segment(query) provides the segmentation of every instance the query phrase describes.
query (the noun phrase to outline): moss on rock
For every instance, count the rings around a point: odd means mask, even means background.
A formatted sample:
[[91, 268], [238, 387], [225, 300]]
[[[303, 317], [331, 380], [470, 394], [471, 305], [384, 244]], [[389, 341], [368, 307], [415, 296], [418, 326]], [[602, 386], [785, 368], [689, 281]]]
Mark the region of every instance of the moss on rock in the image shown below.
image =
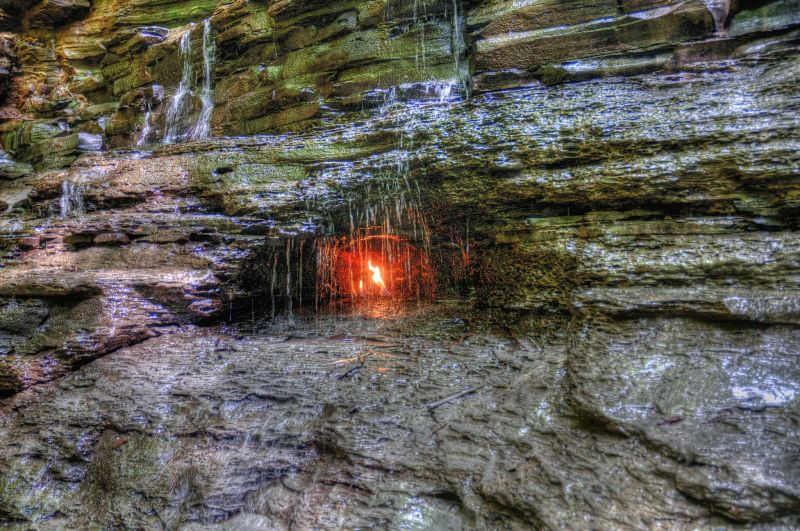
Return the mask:
[[22, 389], [22, 382], [16, 370], [4, 361], [0, 359], [0, 397], [7, 396], [16, 393]]
[[569, 313], [572, 307], [571, 294], [580, 281], [580, 271], [577, 258], [573, 254], [536, 245], [515, 245], [511, 246], [495, 246], [478, 253], [475, 268], [478, 277], [477, 288], [478, 301], [487, 306], [547, 313], [556, 312]]

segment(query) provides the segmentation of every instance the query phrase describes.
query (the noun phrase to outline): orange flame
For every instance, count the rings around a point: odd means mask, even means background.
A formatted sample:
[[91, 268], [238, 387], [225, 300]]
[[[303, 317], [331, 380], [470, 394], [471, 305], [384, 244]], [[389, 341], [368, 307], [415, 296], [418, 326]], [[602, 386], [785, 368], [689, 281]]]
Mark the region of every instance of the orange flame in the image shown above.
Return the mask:
[[388, 290], [382, 277], [381, 271], [380, 267], [373, 266], [370, 259], [368, 265], [369, 270], [373, 273], [372, 277], [372, 281], [381, 288], [384, 295], [388, 295], [390, 294]]

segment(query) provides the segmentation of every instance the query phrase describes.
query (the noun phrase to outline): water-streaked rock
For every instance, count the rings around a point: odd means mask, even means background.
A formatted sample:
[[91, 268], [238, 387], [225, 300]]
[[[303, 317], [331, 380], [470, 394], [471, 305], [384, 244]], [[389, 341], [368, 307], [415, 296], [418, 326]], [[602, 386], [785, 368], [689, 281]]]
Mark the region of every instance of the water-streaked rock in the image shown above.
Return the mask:
[[[184, 529], [417, 527], [440, 528], [614, 528], [797, 527], [800, 511], [797, 464], [800, 296], [798, 289], [800, 158], [797, 35], [791, 2], [731, 3], [720, 30], [719, 3], [694, 1], [550, 2], [467, 2], [460, 16], [471, 43], [461, 51], [450, 2], [347, 2], [323, 6], [311, 1], [155, 4], [146, 0], [126, 3], [113, 21], [106, 3], [49, 42], [20, 40], [16, 48], [24, 72], [14, 78], [33, 118], [0, 124], [10, 174], [0, 190], [0, 396], [0, 523], [13, 528], [167, 527]], [[439, 300], [356, 308], [353, 313], [314, 313], [316, 238], [340, 238], [371, 225], [387, 227], [430, 252]], [[242, 134], [168, 145], [148, 145], [165, 134], [161, 115], [183, 73], [178, 45], [185, 35], [200, 60], [205, 16], [218, 44], [213, 123], [215, 134]], [[86, 100], [60, 92], [67, 58], [87, 66], [68, 86], [85, 88]], [[267, 319], [293, 299], [291, 269], [305, 284], [292, 315]], [[477, 93], [462, 101], [458, 68], [471, 67]], [[140, 150], [98, 151], [139, 143], [145, 113], [150, 131]]]

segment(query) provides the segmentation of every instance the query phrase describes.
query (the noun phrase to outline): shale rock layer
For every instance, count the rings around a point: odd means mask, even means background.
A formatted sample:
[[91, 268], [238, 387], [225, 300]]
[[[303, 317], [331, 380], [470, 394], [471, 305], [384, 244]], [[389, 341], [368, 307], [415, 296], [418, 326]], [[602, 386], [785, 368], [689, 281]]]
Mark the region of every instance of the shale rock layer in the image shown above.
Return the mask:
[[[799, 293], [800, 106], [797, 2], [509, 1], [236, 2], [123, 0], [86, 2], [3, 3], [0, 66], [2, 153], [0, 160], [0, 524], [11, 528], [328, 529], [373, 527], [446, 529], [784, 527], [799, 526], [800, 310]], [[376, 229], [405, 240], [428, 259], [437, 297], [360, 306], [350, 313], [322, 304], [317, 290], [331, 243]], [[181, 142], [163, 143], [169, 129], [182, 129]]]

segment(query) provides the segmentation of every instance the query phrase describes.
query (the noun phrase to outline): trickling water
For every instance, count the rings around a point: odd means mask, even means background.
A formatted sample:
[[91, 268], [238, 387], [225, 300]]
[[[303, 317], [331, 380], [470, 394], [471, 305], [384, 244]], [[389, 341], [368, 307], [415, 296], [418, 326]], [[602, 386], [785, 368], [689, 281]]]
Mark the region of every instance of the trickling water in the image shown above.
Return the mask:
[[[417, 63], [417, 68], [427, 69], [427, 46], [425, 26], [427, 16], [420, 17], [419, 10], [418, 0], [414, 0], [413, 15], [414, 24], [418, 26], [419, 32], [419, 37], [417, 49], [417, 55], [416, 59]], [[423, 2], [423, 8], [427, 7]], [[423, 15], [427, 15], [426, 11]]]
[[153, 128], [152, 119], [154, 103], [157, 105], [164, 99], [164, 90], [162, 86], [154, 83], [151, 88], [152, 98], [148, 98], [146, 101], [146, 111], [144, 116], [142, 129], [136, 143], [136, 146], [143, 146], [148, 144], [153, 133]]
[[[367, 183], [344, 192], [342, 199], [347, 211], [338, 214], [344, 218], [347, 233], [316, 240], [316, 273], [315, 308], [326, 307], [330, 302], [349, 301], [357, 310], [361, 303], [383, 300], [403, 301], [428, 299], [433, 297], [435, 289], [431, 265], [431, 234], [422, 203], [418, 183], [411, 177], [409, 160], [414, 150], [413, 131], [416, 120], [405, 114], [403, 119], [409, 121], [398, 129], [395, 150], [373, 157], [369, 164], [371, 177]], [[395, 112], [399, 109], [392, 98], [387, 98], [384, 107], [374, 111], [377, 116], [384, 116], [392, 107]], [[376, 284], [373, 279], [374, 268], [378, 268], [386, 285]], [[309, 209], [315, 209], [314, 197], [309, 197]]]
[[[146, 110], [143, 119], [143, 125], [136, 143], [136, 147], [146, 145], [152, 132], [152, 127], [151, 123], [153, 103], [151, 99], [147, 99], [146, 104]], [[155, 94], [158, 85], [153, 85], [153, 93]]]
[[182, 78], [168, 105], [166, 116], [164, 143], [168, 144], [173, 143], [179, 139], [179, 134], [180, 120], [184, 113], [184, 109], [189, 102], [191, 94], [191, 89], [193, 73], [193, 67], [191, 57], [191, 28], [181, 35], [179, 46], [180, 54], [183, 64]]
[[715, 33], [719, 36], [723, 36], [726, 34], [725, 25], [730, 9], [730, 0], [705, 0], [705, 3], [708, 9], [711, 13], [713, 17], [715, 25]]
[[[397, 14], [387, 9], [387, 18], [405, 16], [420, 38], [417, 45], [417, 68], [425, 81], [403, 84], [387, 89], [376, 89], [371, 99], [376, 117], [396, 116], [393, 131], [396, 141], [394, 150], [371, 157], [369, 164], [369, 178], [364, 180], [364, 185], [347, 186], [337, 191], [338, 205], [326, 204], [332, 197], [314, 187], [304, 193], [307, 211], [319, 213], [316, 220], [308, 223], [314, 248], [308, 265], [302, 251], [303, 237], [286, 240], [285, 256], [272, 249], [264, 261], [263, 291], [269, 291], [272, 317], [276, 315], [276, 300], [291, 313], [293, 307], [302, 307], [302, 296], [313, 296], [315, 309], [327, 308], [330, 303], [348, 302], [356, 306], [369, 301], [401, 301], [431, 299], [435, 294], [430, 224], [421, 200], [420, 188], [411, 171], [411, 160], [415, 151], [415, 137], [425, 113], [407, 112], [408, 105], [437, 105], [421, 101], [446, 103], [466, 95], [468, 88], [465, 55], [466, 50], [461, 1], [453, 0], [452, 7], [437, 13], [429, 13], [425, 2], [405, 0], [405, 8]], [[425, 39], [425, 25], [430, 24], [434, 15], [451, 20], [451, 49], [452, 73], [444, 78], [428, 77], [427, 64], [431, 51]], [[354, 170], [346, 165], [331, 167], [323, 179], [341, 183], [343, 174]], [[303, 291], [304, 267], [314, 265], [314, 275], [305, 280], [314, 280], [316, 284]], [[370, 266], [380, 268], [386, 287], [375, 284]], [[340, 229], [335, 231], [333, 217]]]
[[94, 134], [83, 132], [79, 132], [79, 143], [78, 148], [82, 151], [101, 151], [103, 148], [103, 136], [99, 134]]
[[[182, 77], [177, 88], [170, 101], [167, 110], [164, 143], [168, 144], [188, 140], [209, 138], [210, 134], [210, 122], [213, 111], [213, 92], [212, 77], [216, 51], [216, 46], [212, 35], [210, 19], [205, 19], [203, 27], [202, 50], [203, 63], [202, 68], [202, 85], [198, 88], [194, 67], [192, 60], [191, 28], [181, 36], [179, 47], [183, 65]], [[195, 108], [193, 101], [198, 97], [200, 101], [200, 109], [195, 119], [191, 120]]]
[[440, 101], [449, 101], [454, 88], [456, 89], [456, 93], [465, 97], [469, 97], [470, 86], [468, 66], [464, 59], [467, 50], [467, 46], [464, 28], [465, 20], [462, 13], [462, 0], [452, 0], [452, 44], [451, 42], [453, 61], [453, 78], [448, 84], [447, 92], [440, 92]]
[[61, 218], [64, 218], [76, 214], [81, 214], [85, 212], [85, 208], [84, 199], [80, 187], [68, 180], [62, 182], [62, 194], [59, 202]]
[[139, 137], [137, 141], [136, 146], [142, 146], [146, 144], [150, 134], [151, 134], [151, 125], [150, 123], [152, 112], [148, 103], [148, 108], [144, 116], [144, 123]]
[[[464, 61], [467, 48], [465, 37], [462, 0], [451, 0], [453, 4], [427, 2], [419, 0], [398, 0], [387, 3], [386, 20], [402, 28], [407, 33], [414, 33], [416, 40], [416, 47], [414, 57], [418, 80], [398, 86], [401, 99], [434, 99], [443, 104], [457, 98], [468, 96], [469, 85], [468, 64]], [[450, 49], [441, 48], [440, 32], [441, 22], [450, 21]], [[448, 76], [442, 68], [442, 53], [451, 55], [452, 73]]]
[[461, 11], [461, 0], [453, 0], [453, 5], [452, 32], [453, 30], [452, 47], [455, 76], [457, 80], [462, 81], [467, 73], [463, 71], [462, 60], [466, 52], [467, 45], [466, 44], [464, 28], [465, 21]]
[[212, 71], [215, 59], [215, 55], [216, 49], [215, 42], [211, 34], [211, 28], [210, 19], [204, 20], [203, 41], [203, 86], [201, 90], [201, 111], [192, 133], [192, 139], [202, 139], [210, 137], [210, 122], [214, 107], [212, 85]]

